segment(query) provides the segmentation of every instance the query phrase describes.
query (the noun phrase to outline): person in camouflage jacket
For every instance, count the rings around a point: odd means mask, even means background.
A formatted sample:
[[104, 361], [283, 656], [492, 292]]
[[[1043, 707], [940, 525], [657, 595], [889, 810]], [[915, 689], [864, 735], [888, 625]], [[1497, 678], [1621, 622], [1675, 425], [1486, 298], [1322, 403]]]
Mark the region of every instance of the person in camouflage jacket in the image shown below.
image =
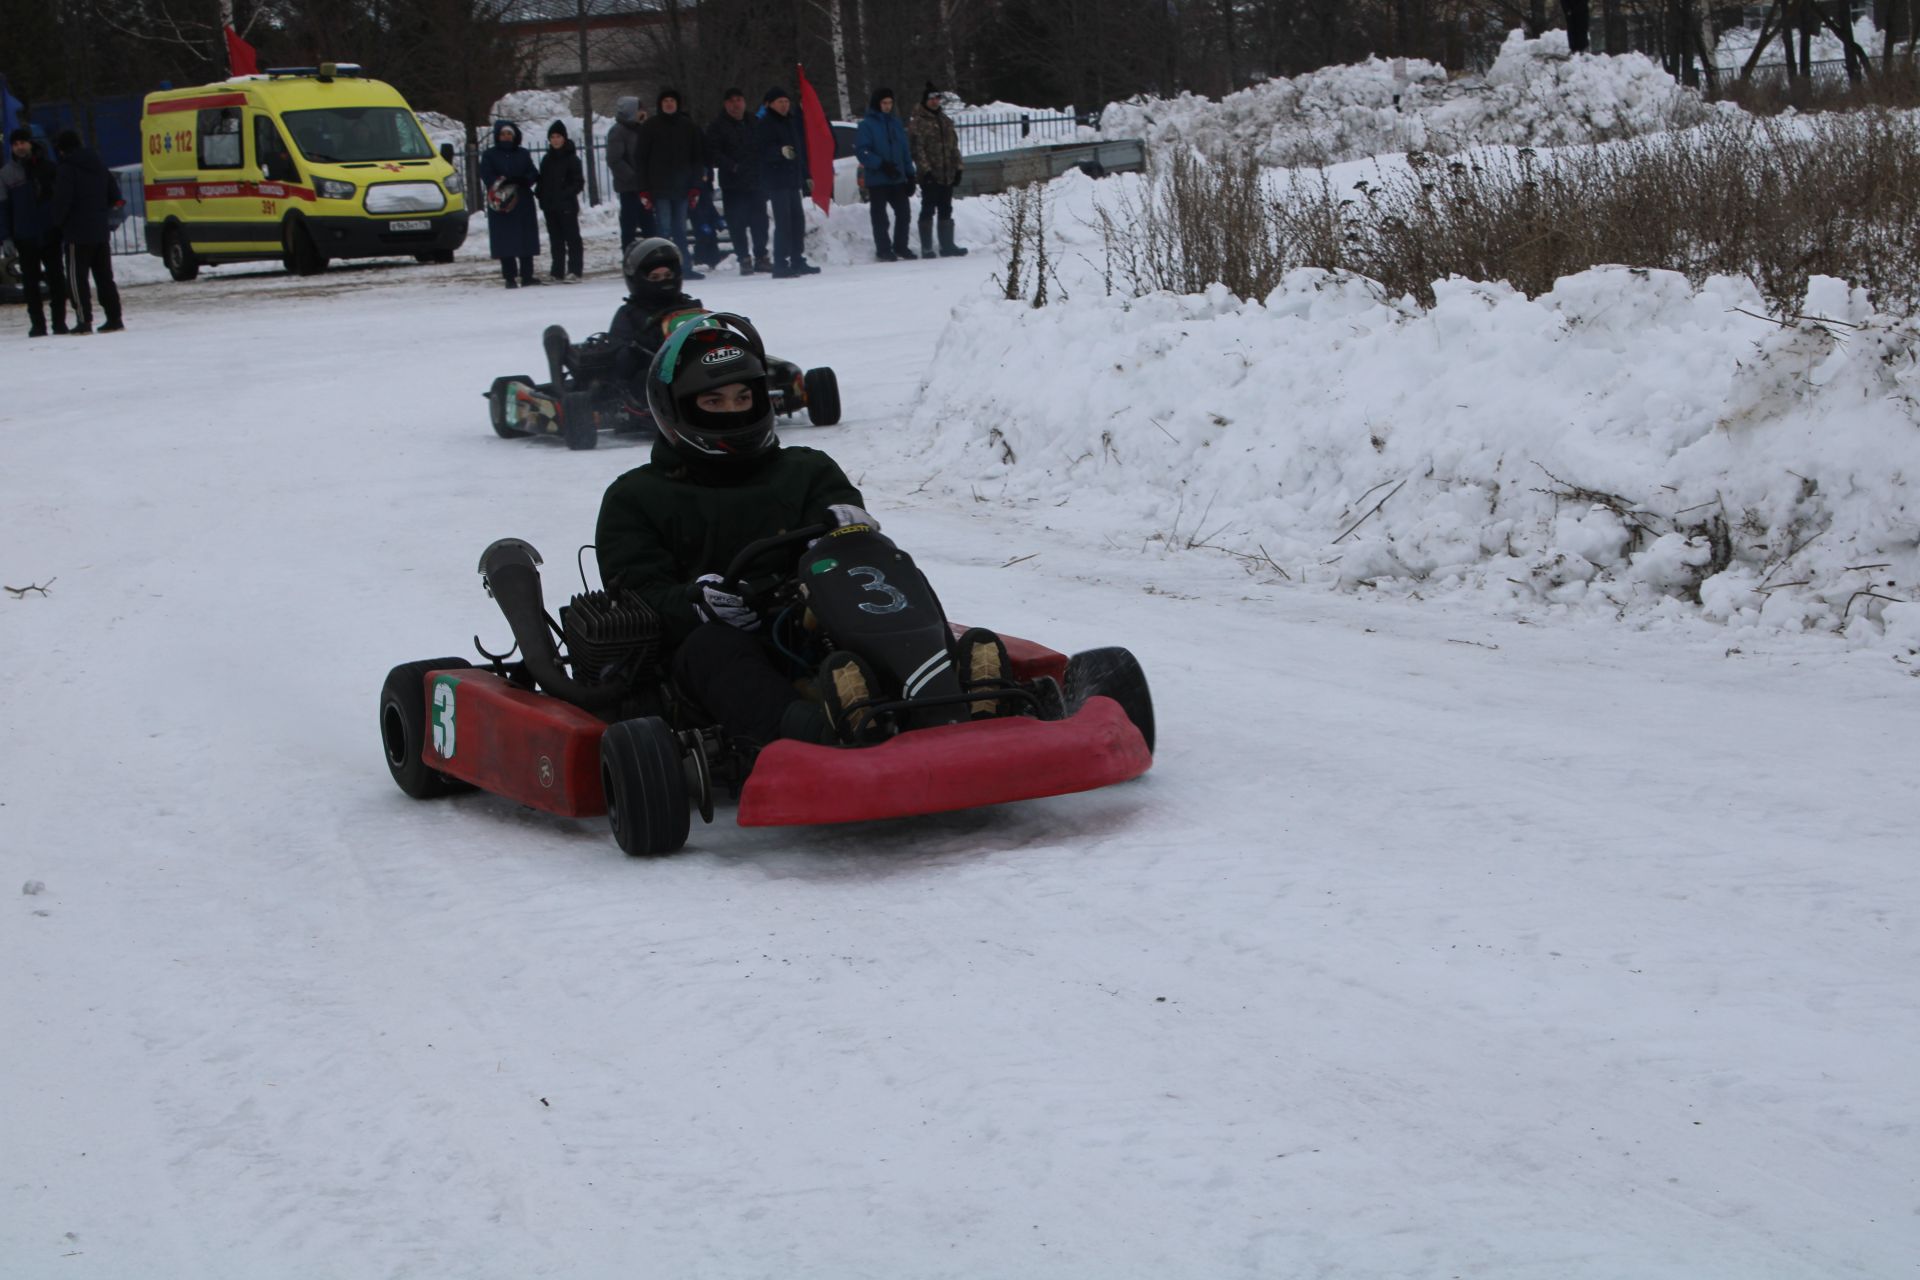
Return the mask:
[[944, 110], [944, 93], [929, 82], [911, 116], [907, 131], [915, 170], [918, 175], [923, 199], [917, 222], [922, 255], [934, 254], [933, 233], [937, 217], [940, 240], [939, 256], [964, 256], [968, 250], [956, 244], [951, 199], [964, 167], [955, 126]]

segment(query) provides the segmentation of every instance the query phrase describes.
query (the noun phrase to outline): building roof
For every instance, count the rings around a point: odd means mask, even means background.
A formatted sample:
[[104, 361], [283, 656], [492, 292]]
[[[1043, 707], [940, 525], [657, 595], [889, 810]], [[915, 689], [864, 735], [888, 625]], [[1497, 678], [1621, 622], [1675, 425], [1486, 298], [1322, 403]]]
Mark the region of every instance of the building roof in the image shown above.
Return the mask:
[[[502, 16], [502, 21], [507, 24], [542, 23], [575, 20], [579, 15], [579, 0], [511, 0]], [[586, 13], [589, 18], [618, 17], [657, 12], [662, 8], [662, 0], [586, 0]]]

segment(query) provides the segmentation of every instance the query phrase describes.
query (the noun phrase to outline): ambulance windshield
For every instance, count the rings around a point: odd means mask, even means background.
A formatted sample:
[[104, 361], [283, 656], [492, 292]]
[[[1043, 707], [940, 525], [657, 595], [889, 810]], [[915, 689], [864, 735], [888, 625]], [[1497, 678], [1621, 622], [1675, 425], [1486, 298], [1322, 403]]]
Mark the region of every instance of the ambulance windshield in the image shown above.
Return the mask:
[[375, 107], [343, 107], [285, 112], [283, 117], [298, 149], [309, 161], [324, 163], [347, 163], [431, 158], [435, 154], [410, 111], [403, 108], [383, 106]]

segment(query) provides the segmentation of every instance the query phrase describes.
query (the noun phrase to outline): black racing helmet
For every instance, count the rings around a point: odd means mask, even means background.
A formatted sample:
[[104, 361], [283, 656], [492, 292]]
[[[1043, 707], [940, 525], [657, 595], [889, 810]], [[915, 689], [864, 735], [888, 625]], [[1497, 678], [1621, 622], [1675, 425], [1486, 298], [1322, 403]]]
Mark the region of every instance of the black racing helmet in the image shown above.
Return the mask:
[[[742, 316], [715, 312], [692, 320], [677, 328], [658, 351], [646, 378], [647, 403], [656, 427], [669, 442], [692, 455], [715, 461], [743, 461], [767, 452], [777, 444], [764, 345], [754, 327]], [[751, 408], [737, 412], [723, 413], [702, 409], [696, 401], [701, 394], [734, 384], [745, 384], [752, 396]]]
[[[683, 261], [679, 250], [673, 241], [660, 237], [648, 237], [633, 244], [624, 255], [623, 268], [630, 297], [646, 305], [659, 306], [673, 301], [680, 296], [683, 282]], [[649, 280], [648, 274], [659, 267], [671, 268], [671, 278], [663, 281]]]

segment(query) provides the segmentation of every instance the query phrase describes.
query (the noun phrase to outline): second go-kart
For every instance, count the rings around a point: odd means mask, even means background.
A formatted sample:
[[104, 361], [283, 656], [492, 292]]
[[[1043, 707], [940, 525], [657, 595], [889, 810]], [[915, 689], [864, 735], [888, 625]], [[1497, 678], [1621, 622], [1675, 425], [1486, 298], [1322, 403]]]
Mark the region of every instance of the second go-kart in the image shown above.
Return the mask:
[[[883, 687], [848, 711], [865, 711], [862, 741], [829, 745], [782, 738], [763, 746], [740, 742], [675, 687], [662, 661], [659, 619], [633, 591], [583, 590], [553, 619], [546, 613], [536, 550], [516, 538], [497, 541], [484, 552], [479, 570], [515, 636], [508, 653], [410, 662], [391, 669], [381, 694], [379, 721], [388, 768], [403, 792], [420, 800], [476, 787], [560, 816], [606, 815], [618, 845], [632, 855], [666, 855], [686, 845], [694, 811], [711, 823], [719, 791], [737, 795], [737, 822], [744, 827], [844, 823], [942, 812], [1102, 788], [1137, 777], [1151, 767], [1155, 728], [1150, 691], [1139, 664], [1125, 648], [1102, 648], [1070, 656], [1003, 634], [1008, 664], [1002, 679], [963, 686], [950, 655], [955, 635], [931, 589], [906, 553], [869, 525], [801, 528], [742, 548], [726, 572], [727, 586], [756, 604], [778, 644], [798, 656], [847, 649], [864, 658]], [[754, 581], [747, 571], [769, 558], [792, 567]]]
[[[594, 449], [601, 431], [648, 432], [654, 426], [644, 400], [620, 374], [619, 348], [609, 333], [600, 333], [574, 344], [563, 326], [552, 325], [543, 332], [542, 343], [548, 367], [544, 382], [526, 373], [495, 378], [486, 394], [493, 429], [504, 438], [551, 436], [561, 439], [571, 449]], [[802, 371], [795, 363], [770, 357], [767, 362], [770, 391], [775, 413], [786, 418], [804, 411], [813, 425], [828, 426], [839, 423], [841, 408], [836, 375], [830, 367]], [[668, 334], [679, 324], [710, 313], [690, 309], [663, 317], [662, 326]]]

